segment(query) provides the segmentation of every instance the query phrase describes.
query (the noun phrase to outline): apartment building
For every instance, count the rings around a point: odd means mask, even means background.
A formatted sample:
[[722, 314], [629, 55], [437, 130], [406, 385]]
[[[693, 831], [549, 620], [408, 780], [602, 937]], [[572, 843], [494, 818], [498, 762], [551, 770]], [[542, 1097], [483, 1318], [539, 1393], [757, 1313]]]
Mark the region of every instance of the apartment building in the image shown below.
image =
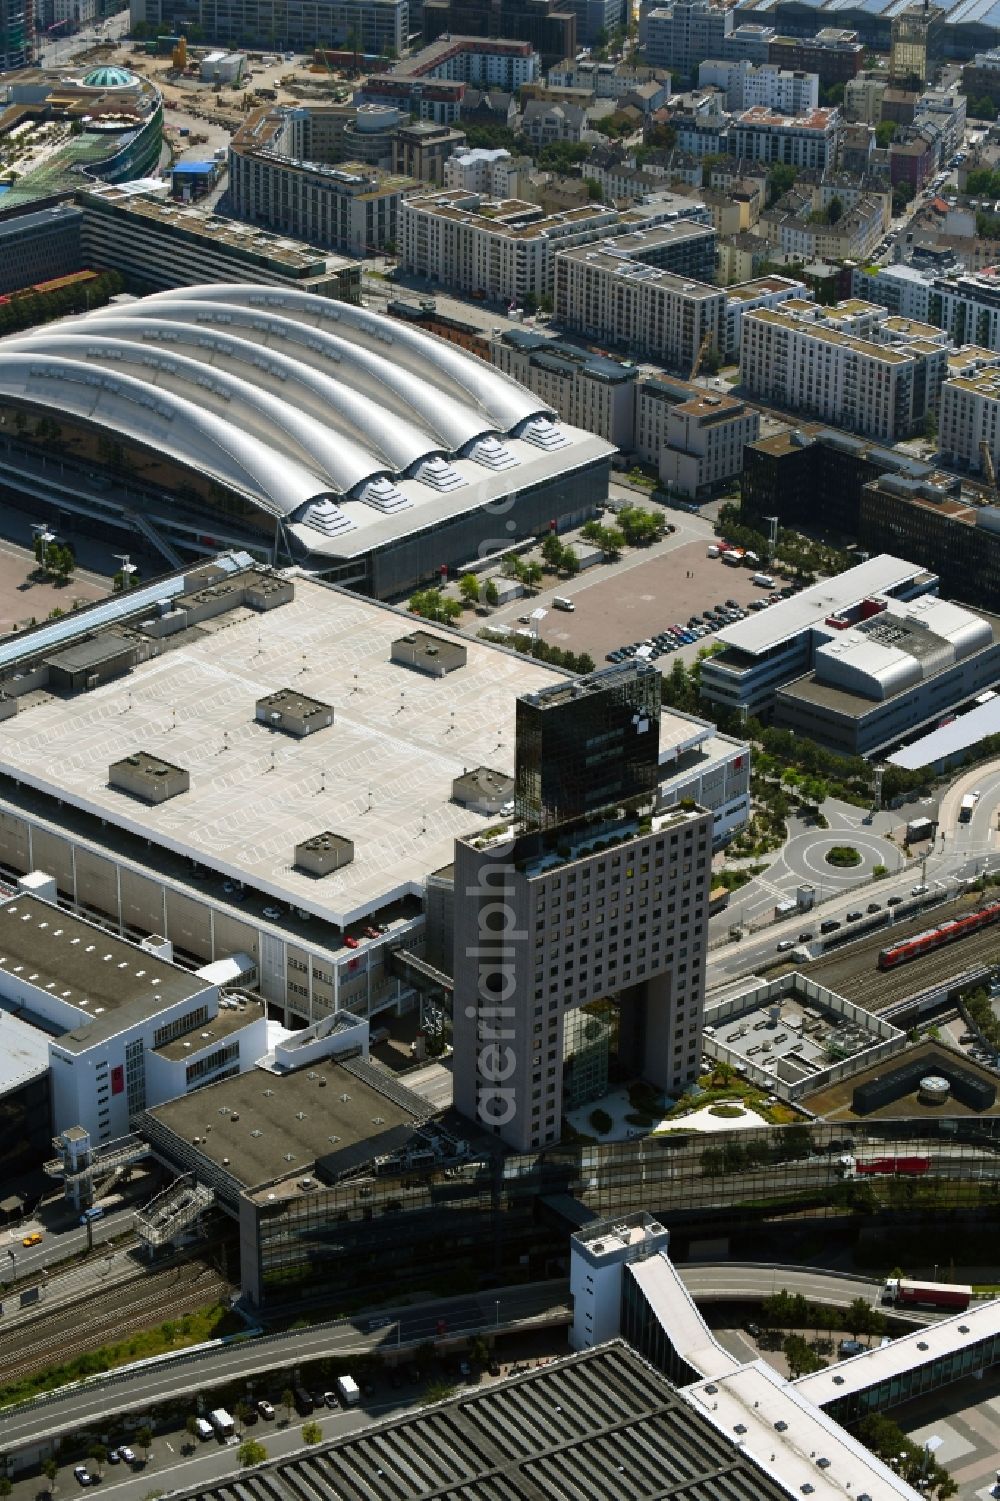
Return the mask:
[[844, 114], [848, 121], [876, 125], [881, 122], [883, 98], [889, 85], [885, 79], [863, 75], [846, 82], [844, 94]]
[[466, 138], [465, 132], [450, 126], [424, 120], [418, 120], [401, 126], [393, 133], [391, 167], [394, 175], [412, 178], [439, 186], [444, 184], [446, 167], [453, 154], [465, 146]]
[[38, 282], [73, 273], [83, 267], [81, 238], [82, 216], [78, 208], [69, 203], [64, 203], [0, 221], [0, 295]]
[[[830, 264], [847, 260], [864, 260], [874, 252], [891, 224], [891, 196], [887, 193], [870, 192], [859, 195], [847, 194], [847, 203], [825, 185], [797, 186], [760, 216], [759, 232], [783, 255], [805, 262], [820, 261]], [[831, 217], [828, 200], [838, 197], [839, 214]]]
[[779, 115], [767, 108], [760, 106], [747, 110], [735, 120], [731, 131], [733, 151], [739, 158], [770, 163], [778, 163], [823, 171], [836, 164], [842, 117], [837, 109], [816, 109], [807, 114], [791, 117]]
[[526, 180], [533, 165], [529, 157], [512, 157], [510, 152], [501, 148], [464, 148], [454, 152], [444, 163], [443, 184], [446, 189], [481, 195], [488, 198], [505, 200], [525, 195], [521, 186], [522, 178]]
[[711, 4], [709, 0], [673, 0], [670, 4], [640, 10], [640, 44], [650, 65], [694, 77], [702, 59], [720, 56], [723, 42], [733, 30], [733, 11]]
[[729, 59], [709, 58], [699, 64], [698, 83], [700, 88], [714, 87], [726, 94], [726, 107], [731, 110], [742, 110], [757, 107], [799, 117], [811, 114], [819, 106], [819, 80], [816, 74], [780, 68], [777, 64], [767, 63], [756, 64], [745, 58]]
[[576, 21], [576, 35], [578, 44], [588, 46], [601, 44], [602, 39], [612, 34], [625, 20], [625, 0], [559, 0], [562, 10], [573, 15]]
[[119, 270], [134, 290], [151, 291], [209, 283], [250, 282], [312, 292], [351, 303], [361, 302], [361, 268], [358, 261], [314, 249], [303, 243], [175, 202], [165, 196], [135, 191], [132, 184], [97, 186], [78, 195], [82, 250], [86, 264]]
[[600, 248], [582, 247], [560, 253], [556, 258], [554, 301], [556, 317], [568, 328], [682, 371], [691, 370], [702, 347], [721, 349], [725, 324], [725, 296], [721, 289], [622, 255], [613, 242]]
[[741, 345], [742, 319], [745, 314], [760, 308], [775, 308], [792, 299], [811, 300], [811, 295], [803, 282], [787, 277], [772, 275], [726, 287], [726, 309], [723, 353], [727, 358], [738, 359]]
[[834, 27], [823, 28], [810, 38], [787, 36], [775, 36], [769, 42], [768, 61], [787, 69], [816, 73], [822, 85], [846, 83], [860, 72], [864, 64], [865, 48], [858, 38], [858, 32]]
[[[336, 48], [348, 45], [367, 55], [403, 54], [408, 44], [409, 22], [408, 0], [231, 0], [190, 0], [184, 13], [188, 23], [199, 26], [205, 42], [241, 47], [277, 47], [311, 51], [319, 41]], [[172, 33], [177, 14], [174, 0], [131, 0], [131, 24], [144, 23], [151, 34], [165, 30]]]
[[619, 231], [606, 247], [620, 258], [635, 261], [692, 279], [706, 282], [712, 279], [715, 250], [715, 233], [705, 212], [700, 220], [674, 216], [678, 211], [666, 205], [630, 210], [621, 215]]
[[534, 146], [539, 147], [559, 142], [579, 143], [587, 126], [586, 110], [579, 105], [565, 102], [552, 103], [538, 99], [528, 101], [523, 110], [521, 120], [521, 132]]
[[970, 343], [1000, 352], [1000, 278], [995, 273], [995, 267], [980, 272], [952, 277], [934, 277], [930, 284], [927, 302], [926, 321], [947, 330], [956, 345]]
[[[954, 375], [944, 381], [941, 390], [939, 441], [942, 457], [950, 464], [976, 472], [988, 472], [991, 465], [995, 476], [1000, 470], [1000, 371], [995, 367], [981, 370], [971, 375]], [[985, 453], [989, 452], [989, 466], [985, 460]]]
[[364, 164], [346, 162], [333, 167], [291, 155], [294, 110], [274, 108], [255, 112], [233, 137], [230, 146], [230, 201], [236, 218], [318, 245], [361, 256], [400, 243], [400, 207], [407, 195], [426, 186], [408, 177], [399, 176]]
[[627, 452], [633, 448], [637, 368], [549, 338], [533, 330], [515, 328], [494, 334], [490, 344], [492, 364], [543, 398], [568, 423], [598, 434]]
[[627, 61], [617, 63], [593, 61], [589, 58], [580, 56], [565, 60], [550, 70], [548, 77], [549, 86], [555, 89], [573, 89], [587, 92], [594, 98], [608, 98], [617, 99], [647, 83], [656, 82], [660, 91], [659, 105], [666, 104], [670, 99], [671, 81], [669, 73], [662, 69], [633, 65]]
[[661, 482], [669, 489], [687, 498], [702, 499], [742, 471], [744, 446], [757, 440], [760, 429], [760, 413], [745, 402], [732, 396], [702, 389], [685, 401], [669, 407], [666, 413], [665, 442], [659, 453], [659, 471]]
[[937, 402], [936, 372], [943, 370], [944, 350], [917, 340], [905, 345], [888, 346], [837, 327], [838, 319], [827, 316], [831, 310], [787, 304], [780, 309], [752, 311], [742, 319], [741, 384], [749, 394], [881, 441], [895, 442], [916, 432]]
[[413, 194], [403, 201], [399, 225], [399, 249], [402, 266], [415, 274], [466, 292], [480, 293], [520, 305], [526, 296], [539, 297], [552, 294], [555, 252], [564, 247], [590, 242], [611, 233], [619, 217], [615, 209], [597, 203], [546, 216], [537, 204], [521, 200], [492, 201], [458, 188], [441, 192]]
[[755, 64], [765, 63], [769, 61], [769, 44], [776, 34], [775, 28], [757, 23], [744, 22], [733, 29], [724, 40], [720, 56], [725, 59], [744, 59]]
[[537, 81], [541, 71], [540, 60], [530, 41], [507, 37], [484, 37], [449, 33], [441, 36], [394, 66], [392, 77], [466, 83], [481, 88], [497, 88], [507, 92], [516, 92], [521, 86]]
[[599, 1002], [619, 1015], [619, 1061], [631, 1072], [674, 1094], [696, 1075], [700, 1056], [713, 817], [707, 810], [659, 805], [660, 677], [649, 665], [632, 663], [522, 697], [517, 704], [515, 820], [508, 826], [455, 842], [454, 1003], [455, 1107], [519, 1151], [557, 1143], [578, 1009]]

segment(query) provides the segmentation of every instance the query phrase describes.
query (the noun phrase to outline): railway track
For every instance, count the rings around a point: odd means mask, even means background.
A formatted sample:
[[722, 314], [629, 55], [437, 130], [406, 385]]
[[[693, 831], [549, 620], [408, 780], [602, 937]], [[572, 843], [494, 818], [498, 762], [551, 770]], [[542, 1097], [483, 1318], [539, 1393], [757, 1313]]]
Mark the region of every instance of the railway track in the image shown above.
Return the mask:
[[101, 1292], [81, 1304], [59, 1310], [32, 1323], [28, 1329], [20, 1327], [0, 1335], [0, 1383], [10, 1383], [171, 1319], [228, 1296], [233, 1289], [214, 1269], [193, 1262], [136, 1279], [134, 1283]]
[[937, 925], [952, 913], [942, 908], [930, 921], [927, 915], [921, 920], [881, 932], [841, 952], [837, 952], [809, 967], [809, 977], [871, 1011], [877, 1011], [968, 970], [1000, 961], [1000, 930], [988, 928], [887, 971], [877, 970], [878, 951], [905, 939], [910, 934]]

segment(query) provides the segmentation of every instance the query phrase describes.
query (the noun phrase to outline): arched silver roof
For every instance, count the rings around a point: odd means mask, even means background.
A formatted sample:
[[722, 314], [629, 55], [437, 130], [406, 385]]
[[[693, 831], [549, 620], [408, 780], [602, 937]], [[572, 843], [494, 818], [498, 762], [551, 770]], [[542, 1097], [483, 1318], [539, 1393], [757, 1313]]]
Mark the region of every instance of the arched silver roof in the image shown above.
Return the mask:
[[[364, 435], [362, 440], [377, 449], [380, 444], [397, 445], [409, 434], [413, 447], [408, 457], [399, 457], [392, 466], [403, 470], [420, 455], [435, 452], [449, 453], [495, 429], [478, 414], [425, 384], [415, 384], [408, 374], [331, 334], [280, 316], [264, 320], [257, 311], [222, 302], [180, 299], [157, 305], [150, 298], [128, 309], [127, 316], [134, 326], [142, 326], [149, 343], [185, 336], [173, 330], [183, 327], [201, 348], [209, 347], [204, 330], [216, 330], [243, 344], [244, 356], [263, 371], [262, 349], [271, 357], [283, 358], [304, 376], [311, 369], [327, 381], [326, 401]], [[102, 325], [110, 314], [117, 322], [121, 309], [103, 309], [99, 315]], [[346, 385], [344, 365], [350, 366], [351, 384]], [[392, 413], [392, 423], [385, 422], [387, 411]]]
[[184, 462], [255, 499], [265, 509], [279, 518], [327, 489], [321, 476], [277, 451], [251, 433], [171, 391], [157, 389], [131, 375], [88, 366], [75, 359], [25, 347], [9, 350], [0, 344], [0, 394], [77, 417], [113, 435], [127, 437]]
[[151, 309], [174, 300], [233, 303], [281, 318], [289, 318], [318, 330], [335, 333], [376, 355], [383, 364], [408, 373], [416, 384], [412, 393], [417, 397], [420, 386], [429, 386], [477, 409], [495, 431], [508, 433], [532, 416], [553, 414], [553, 408], [515, 381], [444, 340], [372, 310], [292, 290], [235, 284], [221, 284], [187, 288], [154, 294], [141, 304]]
[[225, 284], [185, 288], [110, 307], [0, 341], [0, 393], [56, 415], [66, 413], [200, 470], [248, 496], [277, 517], [299, 519], [308, 508], [314, 526], [332, 533], [362, 525], [364, 513], [409, 510], [417, 525], [426, 499], [463, 492], [473, 507], [502, 488], [518, 489], [518, 469], [536, 469], [543, 454], [570, 441], [552, 422], [552, 408], [505, 375], [439, 339], [375, 313], [297, 291]]

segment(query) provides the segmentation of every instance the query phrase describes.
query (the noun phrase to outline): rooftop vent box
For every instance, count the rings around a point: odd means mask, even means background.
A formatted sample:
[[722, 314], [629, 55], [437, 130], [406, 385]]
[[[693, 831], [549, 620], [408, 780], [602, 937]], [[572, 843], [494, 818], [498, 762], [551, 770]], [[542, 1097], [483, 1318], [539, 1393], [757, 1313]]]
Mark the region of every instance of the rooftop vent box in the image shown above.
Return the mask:
[[246, 585], [244, 598], [247, 606], [259, 612], [264, 612], [294, 600], [294, 584], [292, 580], [283, 578], [278, 574], [264, 572], [254, 574]]
[[316, 877], [322, 877], [345, 866], [353, 861], [355, 848], [352, 840], [329, 831], [324, 831], [296, 845], [294, 849], [294, 866]]
[[289, 688], [282, 688], [257, 700], [255, 711], [256, 720], [298, 738], [303, 738], [320, 730], [332, 726], [334, 722], [334, 707]]
[[514, 797], [514, 777], [484, 766], [480, 766], [466, 771], [452, 781], [452, 800], [471, 811], [487, 816], [499, 814]]
[[425, 631], [418, 630], [399, 638], [392, 643], [391, 660], [431, 675], [441, 677], [466, 665], [467, 659], [467, 648], [458, 642], [444, 637], [437, 637]]
[[148, 752], [136, 751], [109, 766], [108, 782], [111, 787], [151, 804], [160, 804], [188, 790], [190, 785], [190, 775], [188, 771]]

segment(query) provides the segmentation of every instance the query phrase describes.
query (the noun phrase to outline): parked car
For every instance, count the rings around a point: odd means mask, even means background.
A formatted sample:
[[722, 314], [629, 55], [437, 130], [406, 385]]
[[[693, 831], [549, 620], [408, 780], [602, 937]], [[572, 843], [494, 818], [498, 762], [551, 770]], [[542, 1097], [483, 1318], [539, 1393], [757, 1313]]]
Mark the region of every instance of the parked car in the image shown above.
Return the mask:
[[344, 945], [350, 949], [355, 949], [359, 947], [359, 941], [351, 935], [344, 935]]
[[261, 1418], [270, 1421], [274, 1419], [275, 1414], [275, 1410], [272, 1404], [267, 1399], [260, 1399], [257, 1404], [257, 1409]]
[[263, 908], [263, 916], [267, 919], [273, 921], [279, 919], [282, 915], [281, 909], [275, 906], [268, 905]]
[[798, 935], [798, 940], [800, 943], [804, 943], [812, 941], [814, 937], [813, 931], [804, 931]]
[[86, 1487], [94, 1484], [94, 1477], [83, 1463], [74, 1467], [73, 1473], [76, 1479], [81, 1486]]
[[791, 950], [795, 945], [795, 941], [791, 939], [783, 939], [778, 942], [776, 946], [776, 951], [780, 953]]
[[23, 1237], [22, 1242], [23, 1246], [29, 1248], [37, 1245], [41, 1243], [43, 1239], [43, 1233], [39, 1231], [33, 1231]]
[[123, 1445], [118, 1448], [118, 1453], [122, 1461], [127, 1464], [132, 1465], [136, 1464], [136, 1455], [133, 1449], [127, 1445]]
[[867, 909], [867, 913], [876, 913], [882, 910], [881, 903], [873, 901], [868, 904]]

